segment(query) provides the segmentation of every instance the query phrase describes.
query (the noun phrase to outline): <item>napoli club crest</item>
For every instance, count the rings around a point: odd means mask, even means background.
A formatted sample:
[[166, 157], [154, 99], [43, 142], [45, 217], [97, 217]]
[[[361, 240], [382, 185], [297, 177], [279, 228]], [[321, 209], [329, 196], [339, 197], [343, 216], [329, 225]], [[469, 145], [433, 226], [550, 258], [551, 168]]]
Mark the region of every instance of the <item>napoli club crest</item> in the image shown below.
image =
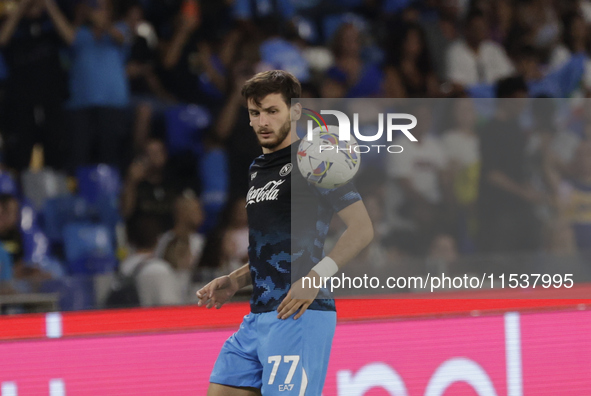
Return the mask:
[[293, 167], [292, 163], [289, 163], [282, 167], [282, 168], [279, 173], [281, 177], [287, 176], [291, 171]]

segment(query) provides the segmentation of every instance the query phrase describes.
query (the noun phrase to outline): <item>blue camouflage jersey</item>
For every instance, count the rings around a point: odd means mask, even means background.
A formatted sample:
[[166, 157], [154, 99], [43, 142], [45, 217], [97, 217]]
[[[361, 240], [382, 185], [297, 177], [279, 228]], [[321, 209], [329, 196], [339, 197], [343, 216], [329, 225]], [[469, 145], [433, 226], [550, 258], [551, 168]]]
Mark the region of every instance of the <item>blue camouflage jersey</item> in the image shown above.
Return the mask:
[[[312, 267], [324, 257], [324, 243], [333, 214], [362, 199], [352, 183], [330, 190], [317, 188], [308, 183], [297, 168], [296, 156], [299, 141], [290, 146], [272, 153], [262, 155], [255, 159], [250, 168], [250, 183], [247, 199], [247, 208], [249, 228], [249, 259], [253, 290], [251, 301], [251, 312], [256, 313], [269, 312], [277, 309], [289, 290], [292, 280], [296, 280], [308, 274]], [[335, 310], [334, 301], [327, 289], [321, 289], [316, 299], [308, 309], [331, 311]]]

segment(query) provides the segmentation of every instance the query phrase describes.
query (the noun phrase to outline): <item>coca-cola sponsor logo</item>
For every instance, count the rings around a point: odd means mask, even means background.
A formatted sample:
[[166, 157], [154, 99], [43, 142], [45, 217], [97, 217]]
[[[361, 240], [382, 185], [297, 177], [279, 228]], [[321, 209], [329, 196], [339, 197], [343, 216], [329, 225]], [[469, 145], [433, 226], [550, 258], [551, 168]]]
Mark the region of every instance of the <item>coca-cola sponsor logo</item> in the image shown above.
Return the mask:
[[256, 203], [264, 201], [271, 201], [278, 200], [279, 188], [286, 180], [271, 181], [261, 188], [257, 188], [251, 187], [247, 195], [247, 206]]

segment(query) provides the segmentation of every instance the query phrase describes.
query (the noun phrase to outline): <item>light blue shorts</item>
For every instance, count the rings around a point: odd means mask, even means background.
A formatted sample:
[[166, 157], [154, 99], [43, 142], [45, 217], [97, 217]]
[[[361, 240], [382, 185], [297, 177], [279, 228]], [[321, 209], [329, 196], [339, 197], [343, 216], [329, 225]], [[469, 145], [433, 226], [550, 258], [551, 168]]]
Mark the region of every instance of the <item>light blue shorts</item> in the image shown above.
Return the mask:
[[317, 396], [321, 395], [327, 370], [332, 342], [336, 326], [336, 311], [326, 311], [308, 310], [296, 321], [291, 317], [285, 320], [277, 319], [277, 311], [257, 314], [253, 313], [246, 315], [238, 331], [225, 342], [217, 359], [210, 379], [211, 383], [240, 387], [251, 387], [261, 389], [263, 395], [300, 396]]

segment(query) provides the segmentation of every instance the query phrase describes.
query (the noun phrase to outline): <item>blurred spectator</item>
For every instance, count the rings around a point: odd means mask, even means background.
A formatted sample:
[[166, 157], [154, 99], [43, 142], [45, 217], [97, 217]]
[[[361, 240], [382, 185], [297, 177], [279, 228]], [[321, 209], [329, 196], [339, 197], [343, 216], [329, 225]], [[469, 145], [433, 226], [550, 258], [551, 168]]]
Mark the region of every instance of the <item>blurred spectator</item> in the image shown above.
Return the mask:
[[556, 69], [563, 65], [574, 54], [587, 51], [588, 45], [588, 36], [587, 27], [582, 15], [575, 13], [565, 16], [564, 21], [564, 31], [562, 37], [562, 42], [555, 46], [550, 56], [550, 66], [554, 69]]
[[591, 250], [591, 208], [590, 204], [591, 200], [591, 143], [585, 142], [578, 147], [574, 161], [574, 176], [572, 180], [563, 180], [560, 184], [558, 189], [560, 206], [563, 214], [573, 230], [577, 247], [581, 250]]
[[[8, 251], [5, 248], [3, 243], [0, 243], [0, 294], [10, 294], [15, 292], [12, 283], [14, 277], [13, 270], [13, 262], [12, 257]], [[7, 223], [7, 217], [5, 213], [4, 205], [0, 205], [0, 230], [4, 231], [8, 228]]]
[[13, 267], [12, 260], [10, 256], [2, 246], [0, 246], [0, 295], [5, 294], [11, 294], [16, 292], [12, 286], [13, 274]]
[[343, 23], [334, 35], [332, 42], [332, 50], [335, 60], [335, 65], [327, 70], [322, 88], [321, 87], [323, 97], [346, 97], [351, 98], [374, 97], [378, 97], [382, 95], [383, 74], [378, 65], [371, 63], [366, 63], [361, 55], [362, 47], [362, 38], [360, 30], [352, 23]]
[[232, 88], [214, 126], [214, 130], [219, 140], [223, 142], [228, 156], [230, 188], [229, 196], [246, 196], [249, 182], [248, 177], [248, 171], [253, 159], [259, 156], [262, 152], [255, 134], [251, 127], [248, 113], [241, 92], [244, 82], [253, 75], [253, 70], [246, 61], [237, 64], [233, 69]]
[[511, 0], [496, 0], [493, 5], [491, 31], [492, 29], [491, 38], [502, 46], [507, 40], [513, 27], [515, 18], [515, 11]]
[[233, 0], [232, 16], [237, 20], [243, 23], [249, 23], [251, 33], [254, 27], [261, 24], [269, 23], [273, 23], [279, 26], [283, 25], [294, 17], [295, 13], [295, 9], [292, 1], [286, 0]]
[[203, 222], [203, 214], [200, 202], [192, 190], [186, 190], [183, 194], [175, 199], [174, 206], [174, 227], [165, 233], [159, 238], [155, 253], [157, 257], [161, 258], [170, 264], [174, 270], [180, 284], [182, 284], [184, 292], [188, 290], [191, 275], [200, 259], [202, 254], [205, 242], [204, 236], [198, 232], [199, 228]]
[[162, 120], [165, 112], [171, 105], [177, 102], [176, 98], [166, 90], [157, 73], [158, 63], [157, 45], [158, 41], [155, 31], [151, 24], [144, 20], [144, 12], [139, 0], [128, 0], [121, 10], [123, 18], [117, 25], [126, 35], [130, 44], [130, 51], [127, 63], [127, 75], [129, 79], [131, 95], [131, 103], [135, 112], [135, 118], [133, 134], [134, 147], [138, 152], [143, 148], [152, 131], [152, 124], [154, 120]]
[[532, 33], [532, 40], [529, 44], [533, 45], [538, 49], [547, 49], [559, 39], [562, 29], [560, 22], [556, 13], [553, 1], [545, 0], [531, 0], [526, 2], [527, 17]]
[[503, 47], [492, 41], [488, 22], [482, 13], [473, 12], [465, 20], [465, 38], [458, 40], [450, 46], [447, 55], [447, 76], [450, 82], [465, 86], [480, 84], [490, 84], [513, 73], [514, 68]]
[[426, 265], [429, 272], [437, 274], [449, 273], [452, 268], [453, 264], [457, 262], [459, 258], [456, 241], [451, 235], [441, 234], [435, 237], [431, 243], [426, 261]]
[[458, 217], [456, 221], [459, 227], [458, 231], [462, 250], [470, 250], [472, 242], [476, 232], [476, 210], [481, 162], [479, 137], [477, 133], [477, 115], [473, 100], [466, 98], [460, 98], [452, 102], [455, 125], [444, 133], [442, 137], [442, 143], [445, 154], [448, 158], [453, 188], [454, 201], [458, 208]]
[[206, 213], [203, 229], [206, 232], [214, 228], [219, 220], [219, 215], [223, 210], [228, 201], [228, 195], [230, 188], [228, 157], [224, 148], [215, 135], [209, 135], [204, 137], [204, 141], [206, 149], [198, 160], [198, 165], [200, 174], [201, 188], [201, 194], [200, 198]]
[[546, 227], [546, 239], [544, 245], [545, 251], [555, 256], [564, 257], [571, 257], [577, 254], [577, 247], [573, 228], [570, 222], [566, 219], [562, 217], [558, 217]]
[[[589, 50], [589, 31], [585, 21], [582, 15], [578, 13], [572, 13], [564, 17], [564, 28], [562, 42], [555, 46], [550, 55], [549, 65], [551, 70], [558, 70], [568, 62], [573, 55], [581, 53], [587, 54]], [[586, 89], [591, 89], [591, 61], [587, 57], [585, 64], [585, 72], [583, 82]]]
[[206, 245], [200, 262], [194, 274], [194, 280], [198, 282], [206, 282], [222, 274], [230, 272], [238, 268], [248, 261], [248, 251], [249, 241], [248, 226], [246, 210], [246, 200], [243, 198], [239, 198], [230, 202], [224, 212], [219, 227], [208, 236]]
[[36, 266], [37, 263], [26, 263], [24, 260], [24, 247], [20, 224], [21, 220], [20, 211], [20, 203], [16, 197], [8, 194], [4, 194], [0, 196], [0, 244], [3, 248], [10, 256], [12, 264], [12, 272], [14, 279], [20, 281], [18, 290], [34, 291], [39, 287], [41, 282], [50, 278], [50, 275]]
[[436, 75], [431, 63], [431, 58], [425, 37], [425, 34], [420, 25], [416, 24], [407, 24], [402, 30], [399, 40], [393, 42], [391, 49], [390, 60], [385, 69], [386, 89], [386, 93], [391, 97], [406, 97], [413, 98], [436, 97], [440, 95], [439, 88], [439, 84]]
[[482, 252], [512, 252], [536, 249], [539, 245], [538, 228], [532, 205], [544, 201], [544, 196], [529, 183], [526, 160], [526, 151], [527, 137], [519, 122], [519, 118], [525, 108], [527, 93], [527, 87], [522, 77], [512, 77], [499, 81], [496, 94], [499, 99], [495, 116], [481, 130], [480, 144], [482, 162], [479, 192], [479, 245]]
[[591, 23], [591, 1], [587, 0], [576, 0], [572, 2], [564, 2], [564, 4], [559, 4], [565, 6], [571, 5], [570, 6], [574, 8], [572, 9], [579, 12], [583, 15], [583, 16], [586, 23]]
[[187, 103], [195, 103], [210, 107], [223, 100], [223, 95], [226, 89], [225, 68], [215, 51], [210, 41], [205, 40], [204, 35], [205, 33], [201, 27], [203, 21], [200, 3], [196, 0], [184, 0], [175, 18], [175, 29], [171, 36], [165, 35], [161, 36], [162, 60], [162, 74], [163, 82], [168, 91], [181, 101]]
[[475, 202], [478, 194], [478, 179], [480, 164], [479, 137], [476, 129], [478, 120], [478, 116], [474, 107], [473, 99], [463, 98], [453, 100], [453, 115], [455, 122], [452, 128], [444, 132], [442, 139], [443, 148], [448, 159], [453, 176], [455, 196], [457, 201], [463, 205], [468, 205]]
[[62, 105], [67, 96], [66, 75], [61, 65], [60, 50], [65, 41], [69, 42], [71, 31], [67, 21], [53, 0], [21, 0], [3, 23], [0, 32], [0, 42], [10, 77], [7, 81], [6, 101], [9, 120], [4, 138], [5, 142], [6, 162], [8, 166], [21, 170], [28, 167], [33, 147], [36, 143], [43, 143], [46, 165], [58, 168], [64, 165], [64, 146]]
[[582, 140], [588, 140], [591, 135], [591, 114], [590, 101], [585, 100], [577, 110], [580, 114], [580, 124], [575, 128], [571, 125], [565, 125], [557, 129], [550, 144], [550, 149], [555, 160], [556, 166], [560, 169], [561, 173], [569, 174], [569, 167], [573, 160], [577, 149]]
[[18, 199], [12, 195], [2, 194], [0, 197], [0, 205], [2, 209], [0, 216], [2, 216], [2, 221], [0, 224], [0, 241], [4, 247], [4, 248], [10, 255], [15, 266], [18, 267], [22, 265], [23, 255], [24, 254], [23, 243], [19, 225], [20, 217], [20, 205]]
[[432, 118], [429, 106], [422, 104], [410, 112], [422, 121], [411, 132], [418, 142], [410, 142], [407, 137], [401, 134], [392, 143], [404, 147], [404, 154], [394, 154], [388, 156], [388, 175], [402, 189], [404, 196], [404, 203], [400, 211], [404, 215], [408, 217], [419, 230], [421, 237], [428, 239], [444, 225], [442, 208], [444, 204], [448, 181], [448, 161], [439, 139], [436, 135], [431, 134]]
[[71, 50], [70, 89], [71, 96], [69, 102], [70, 112], [69, 116], [71, 124], [70, 171], [74, 172], [78, 166], [89, 163], [103, 163], [121, 166], [124, 152], [120, 151], [123, 140], [127, 137], [126, 128], [127, 122], [126, 109], [129, 105], [129, 88], [125, 68], [126, 55], [129, 44], [123, 30], [112, 23], [112, 7], [109, 0], [97, 0], [94, 8], [87, 2], [80, 3], [78, 10], [84, 24], [74, 30], [71, 26], [68, 40]]
[[129, 167], [128, 174], [123, 187], [121, 199], [121, 212], [124, 218], [128, 219], [134, 216], [150, 214], [157, 217], [163, 230], [172, 228], [173, 224], [172, 218], [174, 198], [179, 190], [179, 183], [167, 169], [168, 157], [166, 147], [162, 141], [155, 139], [150, 139], [146, 145], [144, 153], [135, 160]]
[[536, 81], [542, 79], [544, 75], [542, 70], [541, 57], [537, 49], [532, 46], [523, 46], [520, 50], [515, 59], [516, 71], [524, 78], [526, 82]]
[[264, 41], [260, 45], [260, 52], [262, 68], [270, 70], [285, 70], [295, 75], [301, 83], [305, 83], [309, 81], [311, 77], [308, 62], [302, 53], [302, 49], [297, 44], [297, 33], [293, 32], [280, 34], [282, 32], [276, 24], [270, 24], [263, 28]]
[[161, 230], [158, 219], [148, 215], [141, 215], [128, 222], [127, 228], [129, 241], [135, 252], [121, 263], [119, 271], [125, 276], [131, 276], [138, 265], [143, 266], [136, 275], [136, 283], [141, 306], [151, 306], [181, 304], [184, 299], [181, 288], [176, 277], [173, 269], [169, 263], [155, 256], [155, 251], [157, 240]]
[[440, 5], [441, 8], [439, 17], [436, 22], [430, 21], [422, 21], [421, 26], [425, 33], [425, 38], [430, 52], [432, 65], [438, 79], [442, 81], [446, 81], [446, 55], [449, 47], [458, 37], [459, 33], [457, 27], [457, 9], [442, 2]]
[[[552, 175], [557, 172], [564, 172], [564, 167], [552, 149], [552, 142], [554, 141], [557, 128], [557, 111], [554, 99], [541, 97], [534, 99], [531, 105], [533, 121], [533, 129], [530, 133], [529, 141], [526, 149], [527, 156], [528, 170], [531, 185], [537, 190], [549, 196], [555, 193], [552, 183]], [[554, 214], [554, 208], [550, 207], [550, 202], [546, 200], [534, 206], [539, 218], [543, 221], [548, 221]]]

